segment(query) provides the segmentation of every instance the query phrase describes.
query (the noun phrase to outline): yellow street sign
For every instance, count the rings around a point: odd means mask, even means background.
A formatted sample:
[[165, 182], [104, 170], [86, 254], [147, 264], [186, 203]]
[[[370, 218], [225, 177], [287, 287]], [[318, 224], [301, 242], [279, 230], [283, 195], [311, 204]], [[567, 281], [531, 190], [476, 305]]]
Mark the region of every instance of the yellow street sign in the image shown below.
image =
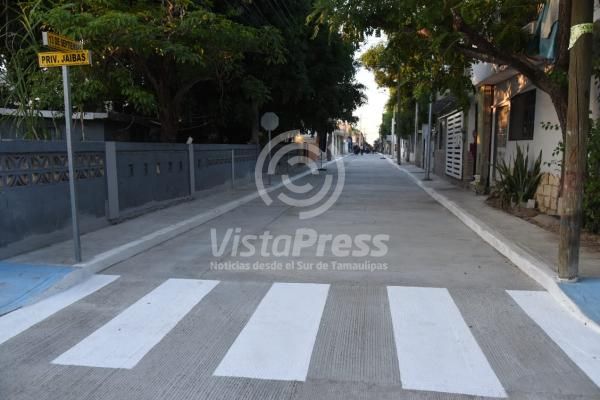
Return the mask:
[[87, 50], [79, 50], [81, 51], [59, 52], [44, 52], [38, 53], [38, 61], [40, 67], [55, 67], [66, 66], [87, 65], [91, 65], [91, 51]]
[[80, 41], [76, 41], [64, 36], [59, 35], [51, 32], [42, 32], [43, 42], [44, 45], [51, 48], [55, 50], [66, 51], [83, 50], [83, 45]]

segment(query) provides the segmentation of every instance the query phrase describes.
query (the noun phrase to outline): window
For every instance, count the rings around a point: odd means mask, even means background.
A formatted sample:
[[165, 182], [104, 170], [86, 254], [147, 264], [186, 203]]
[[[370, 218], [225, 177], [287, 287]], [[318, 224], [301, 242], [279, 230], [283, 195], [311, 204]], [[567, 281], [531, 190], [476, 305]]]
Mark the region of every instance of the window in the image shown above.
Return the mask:
[[[508, 125], [508, 106], [499, 106], [496, 110], [495, 133], [496, 136], [495, 145], [496, 148], [506, 148], [506, 133]], [[511, 122], [512, 120], [512, 113], [511, 115]], [[512, 124], [511, 129], [512, 131]]]
[[508, 106], [500, 106], [496, 108], [495, 115], [495, 123], [494, 156], [494, 167], [492, 177], [495, 181], [497, 179], [497, 175], [495, 167], [500, 160], [504, 160], [505, 156], [507, 140], [507, 129], [509, 125], [508, 120], [509, 114], [509, 110]]
[[532, 140], [534, 132], [535, 107], [536, 99], [536, 90], [532, 90], [518, 95], [511, 99], [510, 121], [509, 134], [509, 140]]

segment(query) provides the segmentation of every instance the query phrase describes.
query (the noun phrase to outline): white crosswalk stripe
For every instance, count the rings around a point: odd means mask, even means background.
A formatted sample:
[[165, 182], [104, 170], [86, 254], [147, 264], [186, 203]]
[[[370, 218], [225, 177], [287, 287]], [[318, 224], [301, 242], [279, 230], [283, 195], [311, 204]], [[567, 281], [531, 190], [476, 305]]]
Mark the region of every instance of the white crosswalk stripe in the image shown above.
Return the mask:
[[400, 287], [388, 287], [388, 295], [401, 378], [402, 388], [409, 389], [497, 397], [506, 397], [505, 391], [462, 317], [458, 308], [447, 290], [442, 288]]
[[42, 321], [68, 306], [86, 297], [119, 278], [119, 276], [111, 275], [94, 275], [82, 283], [34, 304], [22, 308], [0, 317], [0, 344], [23, 332], [38, 323]]
[[305, 381], [307, 374], [313, 349], [329, 289], [329, 284], [274, 283], [215, 371], [214, 375], [276, 380]]
[[557, 303], [548, 292], [540, 291], [509, 291], [508, 293], [517, 303], [567, 355], [596, 385], [600, 387], [600, 335], [576, 319]]
[[54, 364], [130, 369], [134, 367], [165, 335], [169, 333], [184, 316], [214, 288], [219, 282], [215, 281], [184, 279], [169, 279], [125, 310], [106, 324], [53, 361]]

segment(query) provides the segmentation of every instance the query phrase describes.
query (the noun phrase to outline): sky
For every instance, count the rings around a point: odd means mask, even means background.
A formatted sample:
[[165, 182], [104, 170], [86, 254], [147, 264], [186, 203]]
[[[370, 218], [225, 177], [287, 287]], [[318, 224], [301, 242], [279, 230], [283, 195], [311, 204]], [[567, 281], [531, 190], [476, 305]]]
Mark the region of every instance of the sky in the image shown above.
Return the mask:
[[[372, 144], [379, 136], [379, 128], [381, 121], [383, 111], [388, 98], [388, 90], [385, 88], [378, 88], [372, 73], [363, 67], [357, 71], [356, 80], [366, 86], [365, 93], [367, 99], [366, 103], [355, 111], [354, 114], [359, 120], [356, 125], [366, 136], [368, 142]], [[362, 53], [372, 46], [387, 39], [379, 38], [373, 36], [367, 38], [366, 42], [363, 44], [357, 53], [356, 57], [359, 58]]]

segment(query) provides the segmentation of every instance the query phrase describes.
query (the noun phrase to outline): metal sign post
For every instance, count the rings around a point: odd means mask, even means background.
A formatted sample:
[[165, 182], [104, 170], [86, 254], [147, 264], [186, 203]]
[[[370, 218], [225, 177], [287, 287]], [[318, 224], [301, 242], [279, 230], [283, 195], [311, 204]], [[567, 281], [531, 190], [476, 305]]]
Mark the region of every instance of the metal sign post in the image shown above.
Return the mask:
[[75, 41], [67, 37], [62, 36], [49, 32], [42, 32], [42, 40], [44, 45], [56, 51], [52, 52], [44, 52], [38, 53], [38, 63], [41, 68], [61, 67], [62, 71], [64, 98], [65, 136], [67, 148], [70, 200], [73, 238], [75, 259], [78, 263], [82, 261], [79, 225], [77, 196], [76, 187], [76, 172], [73, 148], [72, 131], [72, 115], [71, 96], [69, 72], [68, 65], [91, 65], [91, 51], [83, 49], [83, 43]]
[[424, 157], [425, 161], [425, 175], [423, 179], [425, 181], [431, 180], [430, 173], [431, 151], [431, 145], [432, 123], [432, 114], [433, 96], [430, 96], [429, 112], [428, 119], [428, 126], [425, 147], [426, 152]]
[[69, 180], [71, 212], [73, 236], [75, 259], [77, 263], [82, 261], [81, 253], [80, 234], [79, 229], [77, 196], [75, 183], [76, 177], [76, 173], [74, 163], [74, 158], [72, 140], [72, 115], [69, 71], [68, 66], [63, 65], [62, 70], [63, 82], [65, 115], [65, 133], [67, 145]]
[[272, 150], [271, 145], [271, 130], [268, 130], [268, 164], [267, 171], [268, 185], [271, 185], [271, 175], [269, 171], [270, 166], [271, 162], [271, 154]]
[[231, 188], [234, 189], [235, 189], [235, 149], [231, 149]]

